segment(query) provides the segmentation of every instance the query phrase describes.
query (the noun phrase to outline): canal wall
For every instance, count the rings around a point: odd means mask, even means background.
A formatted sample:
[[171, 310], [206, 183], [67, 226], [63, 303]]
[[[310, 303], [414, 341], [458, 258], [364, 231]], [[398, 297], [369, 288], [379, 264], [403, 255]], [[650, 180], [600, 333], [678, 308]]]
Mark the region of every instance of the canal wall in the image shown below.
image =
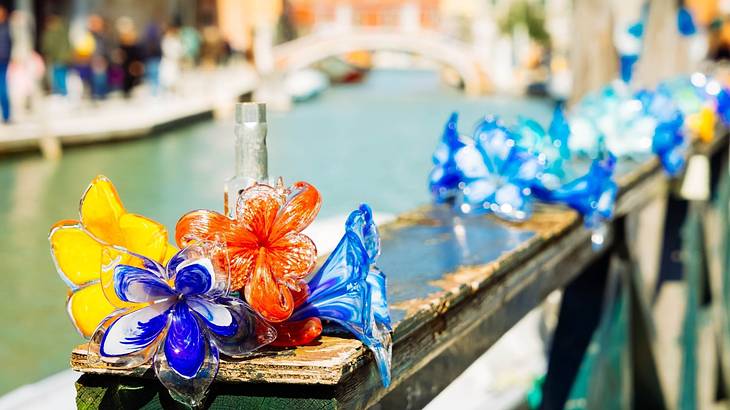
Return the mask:
[[142, 93], [129, 99], [112, 99], [99, 102], [77, 101], [52, 96], [44, 97], [32, 115], [15, 123], [0, 126], [0, 154], [41, 151], [45, 156], [54, 157], [60, 155], [60, 147], [151, 136], [158, 131], [199, 120], [211, 118], [217, 113], [229, 111], [242, 96], [253, 91], [259, 79], [254, 69], [247, 65], [238, 64], [214, 70], [199, 70], [186, 73], [181, 86], [174, 94], [155, 96]]

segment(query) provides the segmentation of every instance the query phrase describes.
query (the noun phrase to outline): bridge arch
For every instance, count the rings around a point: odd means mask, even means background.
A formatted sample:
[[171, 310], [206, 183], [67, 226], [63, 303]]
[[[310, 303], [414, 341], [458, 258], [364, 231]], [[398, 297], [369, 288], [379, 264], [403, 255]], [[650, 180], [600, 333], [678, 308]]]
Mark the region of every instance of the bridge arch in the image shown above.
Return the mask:
[[422, 31], [407, 32], [396, 30], [358, 28], [339, 33], [311, 34], [274, 47], [273, 54], [276, 71], [286, 73], [304, 68], [329, 57], [340, 55], [362, 50], [375, 51], [383, 50], [404, 52], [424, 56], [452, 68], [461, 76], [467, 95], [478, 95], [487, 89], [488, 76], [476, 59], [470, 46], [437, 33]]

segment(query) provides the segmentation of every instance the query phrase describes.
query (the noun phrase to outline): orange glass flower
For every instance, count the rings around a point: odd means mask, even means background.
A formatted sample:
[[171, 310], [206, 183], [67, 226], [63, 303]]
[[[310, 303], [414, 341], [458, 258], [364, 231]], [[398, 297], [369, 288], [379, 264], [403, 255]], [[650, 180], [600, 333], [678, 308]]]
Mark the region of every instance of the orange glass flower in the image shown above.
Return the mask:
[[179, 220], [176, 227], [176, 241], [181, 247], [197, 240], [222, 240], [227, 244], [231, 278], [231, 290], [241, 289], [247, 302], [266, 319], [272, 322], [282, 322], [290, 317], [296, 304], [291, 291], [300, 292], [302, 279], [309, 274], [316, 262], [316, 247], [309, 237], [301, 233], [315, 218], [321, 206], [321, 196], [313, 186], [305, 182], [297, 182], [287, 189], [261, 184], [256, 184], [242, 191], [237, 199], [234, 219], [213, 211], [201, 210], [190, 212]]

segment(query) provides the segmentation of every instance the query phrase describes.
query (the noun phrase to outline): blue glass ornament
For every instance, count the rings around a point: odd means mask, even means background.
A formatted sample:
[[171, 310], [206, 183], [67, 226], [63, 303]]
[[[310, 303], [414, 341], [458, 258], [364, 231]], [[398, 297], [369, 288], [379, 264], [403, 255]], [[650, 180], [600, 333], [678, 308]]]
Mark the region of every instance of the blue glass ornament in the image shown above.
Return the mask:
[[685, 7], [679, 7], [677, 14], [677, 26], [680, 33], [684, 36], [690, 36], [696, 34], [697, 30], [693, 17], [689, 10]]
[[543, 166], [542, 172], [538, 174], [541, 184], [549, 188], [556, 188], [566, 176], [565, 164], [571, 160], [571, 154], [568, 143], [570, 135], [570, 127], [565, 117], [561, 106], [557, 105], [554, 111], [552, 120], [547, 132], [542, 127], [539, 123], [531, 119], [521, 118], [514, 133], [517, 145], [536, 156]]
[[[574, 132], [571, 138], [571, 144], [579, 147], [584, 152], [594, 152], [603, 141], [608, 149], [618, 157], [626, 157], [638, 160], [644, 159], [647, 154], [653, 153], [657, 155], [668, 174], [674, 176], [683, 169], [688, 145], [684, 124], [685, 113], [677, 102], [676, 93], [687, 93], [686, 82], [661, 84], [656, 90], [642, 90], [634, 93], [626, 87], [616, 84], [607, 87], [599, 93], [588, 96], [577, 106], [571, 120]], [[693, 88], [689, 94], [694, 97], [697, 91]]]
[[474, 133], [476, 151], [481, 155], [483, 167], [475, 168], [465, 176], [465, 182], [459, 209], [464, 212], [492, 212], [499, 217], [511, 221], [524, 221], [532, 214], [532, 201], [530, 188], [532, 182], [543, 170], [543, 165], [538, 158], [523, 147], [518, 146], [514, 134], [497, 119], [493, 117], [486, 117], [477, 124]]
[[719, 117], [723, 122], [725, 126], [730, 126], [730, 92], [726, 87], [722, 87], [716, 98], [716, 107], [717, 113]]
[[445, 125], [441, 140], [433, 155], [434, 166], [429, 176], [429, 188], [436, 203], [442, 203], [454, 200], [460, 193], [464, 186], [464, 182], [468, 175], [476, 173], [481, 173], [484, 166], [482, 162], [481, 157], [474, 147], [473, 141], [461, 137], [458, 132], [458, 114], [453, 112]]
[[391, 380], [391, 368], [392, 347], [391, 334], [392, 328], [386, 294], [386, 276], [374, 265], [380, 253], [380, 241], [377, 228], [372, 218], [372, 211], [368, 205], [362, 204], [359, 208], [351, 213], [345, 225], [345, 234], [323, 265], [308, 283], [309, 294], [305, 302], [296, 309], [290, 320], [298, 321], [313, 317], [334, 321], [352, 333], [373, 352], [379, 369], [383, 385], [387, 387]]
[[616, 161], [616, 156], [606, 151], [604, 156], [593, 161], [587, 173], [566, 183], [557, 189], [548, 189], [539, 185], [533, 186], [533, 191], [536, 198], [549, 203], [563, 203], [578, 211], [583, 216], [585, 225], [592, 229], [611, 219], [613, 215], [618, 188], [613, 178]]
[[[102, 257], [102, 284], [119, 299], [133, 304], [115, 312], [102, 321], [89, 342], [89, 360], [104, 362], [107, 367], [135, 367], [151, 360], [157, 377], [175, 399], [192, 406], [200, 405], [218, 370], [220, 353], [233, 357], [241, 357], [276, 339], [276, 331], [244, 302], [228, 295], [229, 279], [224, 246], [211, 243], [197, 243], [178, 252], [164, 267], [152, 260], [116, 247], [105, 247]], [[111, 282], [105, 284], [105, 278], [111, 278]]]
[[684, 130], [684, 116], [672, 99], [673, 98], [660, 88], [655, 91], [640, 91], [636, 94], [644, 109], [644, 114], [655, 119], [656, 123], [652, 141], [652, 150], [659, 158], [666, 172], [671, 176], [678, 175], [684, 167], [687, 153], [688, 145]]

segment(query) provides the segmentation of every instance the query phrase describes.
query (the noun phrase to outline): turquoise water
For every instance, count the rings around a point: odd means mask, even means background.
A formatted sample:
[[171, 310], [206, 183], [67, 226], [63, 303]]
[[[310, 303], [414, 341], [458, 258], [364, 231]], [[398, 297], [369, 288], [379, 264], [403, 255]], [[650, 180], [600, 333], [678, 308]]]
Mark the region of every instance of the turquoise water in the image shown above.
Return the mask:
[[[68, 367], [68, 356], [72, 347], [82, 342], [69, 323], [64, 308], [66, 289], [55, 272], [49, 254], [47, 238], [48, 229], [56, 220], [77, 218], [78, 200], [90, 180], [97, 174], [105, 174], [113, 180], [127, 209], [154, 218], [172, 229], [180, 215], [191, 209], [203, 208], [222, 209], [222, 181], [231, 175], [233, 165], [232, 119], [207, 122], [133, 141], [68, 149], [58, 162], [47, 161], [38, 156], [0, 158], [0, 367], [0, 394]], [[398, 213], [429, 201], [426, 183], [431, 153], [439, 137], [443, 123], [453, 109], [462, 113], [462, 129], [467, 132], [480, 115], [492, 112], [513, 121], [521, 112], [546, 123], [553, 109], [549, 101], [499, 97], [467, 98], [458, 91], [441, 85], [436, 71], [374, 71], [363, 84], [334, 87], [316, 100], [296, 106], [290, 113], [269, 113], [269, 162], [271, 175], [282, 175], [286, 181], [307, 180], [319, 188], [324, 198], [320, 219], [347, 213], [361, 202], [368, 202], [376, 212]]]

